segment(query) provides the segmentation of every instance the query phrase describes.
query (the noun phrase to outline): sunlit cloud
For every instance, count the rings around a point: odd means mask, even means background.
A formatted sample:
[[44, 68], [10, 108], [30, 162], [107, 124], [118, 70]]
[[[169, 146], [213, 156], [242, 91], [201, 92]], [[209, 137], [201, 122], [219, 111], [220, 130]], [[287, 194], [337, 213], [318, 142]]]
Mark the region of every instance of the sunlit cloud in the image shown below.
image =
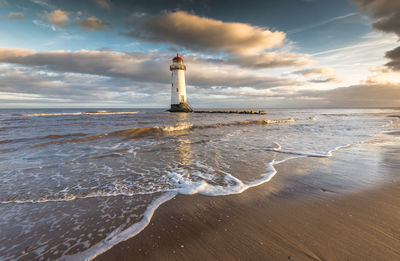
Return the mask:
[[25, 13], [19, 12], [11, 12], [6, 16], [4, 16], [4, 18], [14, 20], [16, 21], [21, 20], [25, 20], [26, 18], [24, 14]]
[[92, 16], [82, 20], [80, 23], [81, 28], [88, 30], [96, 31], [100, 31], [110, 26], [110, 24], [96, 17]]
[[313, 67], [315, 68], [310, 68], [299, 70], [292, 72], [292, 74], [297, 74], [306, 77], [309, 82], [318, 83], [339, 82], [342, 80], [337, 76], [335, 71], [331, 68], [323, 67]]
[[249, 25], [242, 23], [226, 23], [221, 21], [195, 15], [182, 11], [168, 12], [159, 16], [146, 16], [141, 25], [127, 34], [128, 36], [154, 42], [168, 42], [182, 46], [190, 49], [212, 51], [225, 51], [229, 53], [239, 54], [246, 53], [254, 53], [279, 46], [283, 43], [286, 35], [282, 32], [273, 32], [268, 29]]
[[265, 28], [243, 23], [230, 23], [199, 16], [182, 11], [175, 12], [167, 12], [161, 15], [155, 16], [135, 16], [134, 30], [124, 34], [130, 37], [152, 42], [161, 43], [170, 43], [191, 50], [215, 53], [222, 52], [228, 55], [225, 62], [251, 68], [268, 68], [290, 66], [302, 66], [310, 64], [309, 56], [305, 54], [272, 52], [267, 50], [282, 46], [285, 42], [286, 36], [284, 32], [270, 30]]
[[58, 9], [51, 12], [50, 13], [46, 11], [43, 15], [43, 16], [47, 18], [50, 23], [57, 26], [64, 26], [65, 24], [69, 19], [68, 13], [67, 12], [60, 9]]

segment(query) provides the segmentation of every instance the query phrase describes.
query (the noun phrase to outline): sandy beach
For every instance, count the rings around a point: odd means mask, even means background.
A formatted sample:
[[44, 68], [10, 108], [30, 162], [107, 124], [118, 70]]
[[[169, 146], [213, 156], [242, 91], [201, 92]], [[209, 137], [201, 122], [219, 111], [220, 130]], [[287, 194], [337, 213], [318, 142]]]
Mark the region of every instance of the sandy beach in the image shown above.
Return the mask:
[[209, 197], [198, 195], [180, 195], [158, 208], [148, 227], [137, 236], [121, 243], [96, 258], [96, 260], [400, 260], [400, 191], [399, 164], [400, 152], [399, 145], [372, 141], [336, 151], [332, 158], [303, 158], [291, 160], [276, 166], [278, 173], [273, 180], [255, 188], [250, 189], [241, 194], [221, 197]]

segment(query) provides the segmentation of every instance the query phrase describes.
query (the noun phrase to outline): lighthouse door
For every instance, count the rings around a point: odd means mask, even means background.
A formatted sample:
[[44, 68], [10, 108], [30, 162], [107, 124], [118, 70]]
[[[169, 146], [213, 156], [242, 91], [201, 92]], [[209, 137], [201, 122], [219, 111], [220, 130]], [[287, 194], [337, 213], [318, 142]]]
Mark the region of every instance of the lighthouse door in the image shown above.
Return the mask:
[[185, 102], [184, 97], [184, 95], [180, 95], [180, 103], [184, 103]]

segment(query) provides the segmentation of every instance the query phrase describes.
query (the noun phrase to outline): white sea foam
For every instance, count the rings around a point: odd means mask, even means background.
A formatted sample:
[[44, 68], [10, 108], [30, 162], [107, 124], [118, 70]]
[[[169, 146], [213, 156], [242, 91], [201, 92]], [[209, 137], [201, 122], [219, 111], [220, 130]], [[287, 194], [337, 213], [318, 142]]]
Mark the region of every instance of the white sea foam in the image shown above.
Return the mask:
[[153, 215], [156, 209], [164, 203], [170, 200], [175, 197], [177, 193], [170, 192], [164, 194], [160, 197], [153, 201], [147, 208], [145, 212], [141, 221], [132, 225], [128, 228], [122, 231], [116, 230], [114, 232], [107, 236], [107, 238], [100, 242], [99, 242], [88, 249], [82, 252], [78, 253], [74, 255], [67, 256], [67, 255], [62, 256], [59, 260], [93, 260], [94, 258], [110, 249], [115, 245], [123, 241], [125, 241], [135, 236], [141, 232], [150, 222]]
[[180, 124], [173, 126], [165, 126], [160, 128], [165, 132], [169, 132], [180, 131], [191, 129], [193, 126], [192, 124], [188, 124], [184, 123], [186, 124]]
[[266, 168], [267, 172], [261, 175], [260, 174], [260, 179], [255, 180], [248, 183], [247, 184], [235, 177], [229, 173], [225, 172], [225, 180], [232, 182], [236, 185], [226, 186], [216, 185], [212, 185], [208, 183], [204, 180], [196, 182], [192, 182], [191, 180], [185, 178], [181, 175], [177, 173], [171, 173], [167, 174], [176, 182], [177, 187], [176, 191], [180, 194], [186, 194], [190, 195], [195, 194], [200, 194], [208, 196], [219, 196], [228, 195], [239, 194], [245, 191], [250, 188], [255, 187], [270, 181], [276, 174], [277, 172], [274, 166], [282, 163], [288, 160], [293, 159], [299, 157], [291, 157], [278, 161], [274, 160], [270, 162], [266, 163]]
[[208, 196], [215, 196], [239, 194], [250, 188], [258, 186], [271, 180], [275, 176], [277, 172], [274, 166], [276, 165], [297, 157], [292, 157], [279, 161], [273, 161], [266, 164], [267, 173], [261, 175], [261, 178], [246, 184], [237, 178], [226, 172], [225, 180], [232, 181], [236, 184], [235, 185], [226, 187], [218, 185], [211, 185], [205, 181], [193, 182], [176, 173], [171, 172], [167, 174], [177, 183], [178, 188], [175, 191], [166, 193], [162, 196], [154, 201], [148, 206], [143, 218], [140, 222], [136, 223], [124, 230], [117, 229], [106, 237], [107, 238], [91, 247], [87, 250], [71, 256], [64, 256], [59, 260], [92, 260], [101, 254], [112, 248], [115, 245], [123, 241], [125, 241], [137, 235], [149, 224], [154, 213], [157, 208], [174, 197], [178, 194], [186, 194], [190, 195], [195, 194], [200, 194]]
[[[115, 245], [119, 243], [135, 236], [143, 230], [149, 223], [155, 211], [159, 206], [168, 201], [178, 194], [184, 194], [189, 195], [196, 194], [200, 194], [208, 196], [221, 196], [226, 195], [239, 194], [250, 188], [255, 187], [270, 181], [277, 173], [275, 166], [289, 160], [302, 157], [330, 157], [334, 151], [350, 146], [348, 145], [339, 146], [322, 154], [315, 154], [309, 153], [284, 151], [279, 143], [274, 142], [275, 147], [270, 150], [281, 153], [293, 154], [293, 156], [279, 161], [273, 160], [265, 164], [266, 166], [266, 172], [261, 175], [259, 179], [246, 183], [231, 174], [227, 172], [223, 172], [226, 183], [231, 185], [213, 185], [204, 180], [198, 181], [194, 181], [176, 172], [168, 172], [167, 174], [172, 182], [174, 183], [176, 188], [171, 190], [166, 190], [165, 194], [153, 201], [147, 208], [141, 221], [134, 224], [128, 228], [123, 230], [117, 228], [102, 241], [97, 243], [84, 251], [70, 256], [64, 255], [59, 260], [91, 260], [110, 249]], [[51, 201], [68, 201], [85, 198], [91, 198], [119, 196], [134, 196], [136, 193], [122, 193], [116, 191], [112, 193], [105, 193], [99, 192], [76, 196], [73, 195], [55, 199], [45, 199], [33, 200], [1, 202], [2, 203], [41, 203]], [[212, 171], [212, 169], [207, 170]]]
[[332, 153], [339, 150], [339, 149], [348, 147], [354, 144], [346, 144], [338, 146], [332, 149], [322, 153], [316, 153], [304, 151], [298, 151], [282, 150], [282, 149], [281, 145], [275, 142], [274, 143], [278, 146], [274, 148], [268, 148], [264, 149], [267, 151], [271, 151], [279, 153], [296, 155], [302, 157], [322, 157], [320, 158], [326, 157], [330, 157], [333, 155]]
[[[18, 204], [23, 204], [30, 203], [34, 204], [38, 203], [55, 202], [63, 202], [72, 201], [80, 199], [99, 198], [115, 197], [122, 196], [126, 196], [130, 197], [138, 195], [146, 195], [153, 194], [156, 192], [163, 192], [163, 190], [158, 191], [139, 192], [127, 191], [121, 191], [115, 190], [117, 191], [105, 192], [101, 191], [91, 192], [87, 194], [71, 195], [64, 195], [49, 197], [43, 197], [35, 199], [20, 199], [0, 201], [0, 204], [9, 204], [13, 203]], [[170, 190], [164, 190], [168, 192]]]

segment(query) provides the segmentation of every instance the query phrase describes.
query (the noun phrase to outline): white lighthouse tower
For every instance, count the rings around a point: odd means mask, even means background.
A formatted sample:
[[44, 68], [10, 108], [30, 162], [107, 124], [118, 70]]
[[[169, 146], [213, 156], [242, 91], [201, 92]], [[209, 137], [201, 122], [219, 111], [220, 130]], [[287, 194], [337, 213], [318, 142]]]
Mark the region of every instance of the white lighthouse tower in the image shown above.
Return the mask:
[[170, 70], [172, 73], [171, 78], [172, 82], [171, 89], [171, 105], [170, 112], [193, 112], [192, 108], [188, 105], [187, 100], [186, 90], [185, 75], [186, 67], [182, 59], [177, 52], [177, 56], [172, 59], [172, 63], [170, 66]]

